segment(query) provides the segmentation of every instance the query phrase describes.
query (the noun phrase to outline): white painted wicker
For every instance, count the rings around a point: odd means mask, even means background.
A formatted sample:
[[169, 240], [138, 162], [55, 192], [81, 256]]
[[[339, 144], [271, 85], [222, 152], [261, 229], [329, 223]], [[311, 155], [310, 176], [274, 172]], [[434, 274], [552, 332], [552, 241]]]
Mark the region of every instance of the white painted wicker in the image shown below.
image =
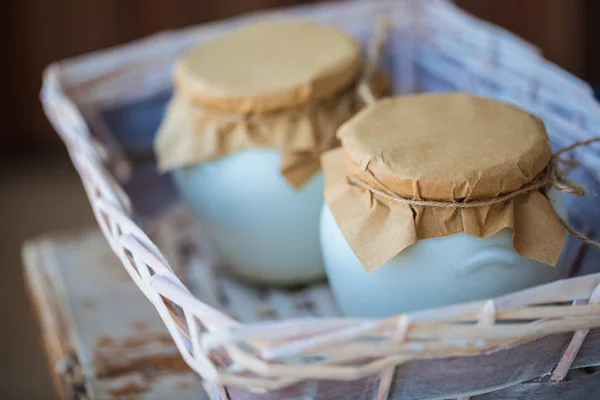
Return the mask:
[[[394, 27], [388, 45], [387, 67], [393, 73], [398, 94], [422, 90], [465, 90], [515, 103], [543, 117], [554, 144], [561, 145], [591, 137], [600, 127], [600, 110], [588, 85], [544, 60], [536, 48], [501, 29], [478, 20], [442, 0], [414, 1], [339, 2], [254, 15], [175, 32], [163, 33], [138, 42], [51, 65], [45, 73], [42, 101], [48, 117], [66, 144], [75, 167], [79, 173], [100, 226], [109, 243], [139, 288], [155, 306], [187, 364], [202, 377], [213, 399], [264, 398], [377, 398], [428, 399], [451, 398], [518, 398], [536, 393], [568, 399], [584, 390], [599, 389], [599, 373], [559, 384], [570, 369], [600, 365], [600, 332], [592, 329], [600, 327], [600, 273], [572, 278], [494, 299], [372, 320], [341, 318], [326, 284], [291, 292], [279, 290], [260, 291], [243, 285], [212, 264], [193, 219], [185, 209], [174, 208], [149, 224], [127, 197], [133, 190], [124, 190], [137, 168], [130, 163], [101, 114], [102, 109], [132, 102], [169, 90], [171, 65], [178, 55], [189, 47], [254, 18], [310, 18], [341, 26], [363, 40], [381, 17], [390, 18]], [[600, 149], [592, 146], [574, 154], [592, 173], [600, 171]], [[158, 196], [151, 184], [142, 184], [142, 198]], [[551, 381], [525, 382], [551, 374]], [[140, 225], [153, 234], [151, 239]]]

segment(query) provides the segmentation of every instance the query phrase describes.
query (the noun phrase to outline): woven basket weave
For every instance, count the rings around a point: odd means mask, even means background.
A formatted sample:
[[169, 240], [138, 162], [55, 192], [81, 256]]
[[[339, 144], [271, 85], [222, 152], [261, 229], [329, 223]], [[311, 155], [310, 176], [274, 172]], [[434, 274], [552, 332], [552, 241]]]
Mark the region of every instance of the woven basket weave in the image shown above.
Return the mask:
[[[168, 178], [157, 176], [152, 163], [133, 164], [114, 127], [115, 110], [155, 121], [160, 112], [134, 113], [131, 105], [151, 110], [169, 97], [171, 66], [181, 51], [253, 19], [301, 17], [341, 26], [364, 42], [380, 18], [389, 18], [393, 24], [384, 65], [395, 77], [396, 92], [463, 90], [511, 102], [539, 115], [546, 122], [553, 145], [558, 147], [593, 136], [592, 131], [600, 131], [600, 109], [586, 84], [544, 60], [536, 48], [503, 30], [471, 17], [444, 0], [386, 1], [334, 3], [252, 15], [187, 30], [160, 34], [131, 44], [55, 64], [47, 68], [41, 97], [46, 113], [67, 146], [74, 165], [80, 175], [99, 224], [109, 244], [139, 288], [155, 306], [187, 364], [205, 380], [205, 387], [213, 399], [347, 398], [434, 399], [578, 398], [600, 388], [600, 373], [588, 368], [600, 365], [600, 303], [600, 273], [580, 276], [497, 298], [381, 319], [342, 319], [326, 284], [291, 292], [277, 290], [261, 291], [242, 285], [224, 271], [215, 269], [196, 225], [186, 208], [172, 207]], [[573, 156], [587, 166], [586, 179], [596, 185], [600, 168], [600, 147], [577, 150]], [[600, 215], [590, 215], [573, 213], [592, 235], [594, 224], [600, 224]], [[582, 261], [586, 248], [575, 245], [571, 254], [574, 271]], [[569, 370], [587, 368], [577, 379], [563, 381]], [[598, 214], [600, 204], [592, 199], [583, 206]], [[600, 270], [600, 259], [596, 253], [586, 258]], [[142, 125], [141, 131], [151, 131], [155, 126]]]

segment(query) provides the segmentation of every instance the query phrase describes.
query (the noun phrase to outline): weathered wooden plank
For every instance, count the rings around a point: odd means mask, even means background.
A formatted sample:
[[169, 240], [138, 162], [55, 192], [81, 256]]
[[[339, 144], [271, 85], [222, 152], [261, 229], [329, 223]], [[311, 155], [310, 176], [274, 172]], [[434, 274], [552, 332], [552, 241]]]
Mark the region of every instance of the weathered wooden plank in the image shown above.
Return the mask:
[[312, 381], [291, 386], [279, 391], [264, 393], [253, 393], [243, 389], [232, 387], [228, 388], [228, 392], [232, 400], [280, 400], [284, 399], [288, 400], [295, 399], [327, 400], [374, 399], [378, 381], [378, 377], [374, 376], [363, 379], [345, 382], [333, 381]]
[[24, 272], [27, 292], [38, 324], [41, 341], [43, 345], [54, 385], [58, 396], [62, 399], [70, 399], [77, 398], [77, 388], [82, 389], [73, 372], [80, 367], [69, 352], [72, 347], [67, 334], [64, 318], [57, 303], [57, 299], [54, 293], [52, 283], [48, 277], [47, 265], [44, 261], [41, 253], [37, 251], [33, 243], [27, 243], [24, 248], [23, 254], [24, 262]]
[[[100, 232], [95, 229], [74, 234], [48, 237], [29, 242], [24, 249], [28, 285], [39, 319], [50, 362], [70, 371], [75, 365], [79, 370], [80, 386], [85, 386], [87, 396], [92, 399], [128, 398], [143, 399], [206, 399], [201, 381], [182, 360], [169, 334], [152, 305], [136, 287], [109, 248]], [[78, 398], [73, 388], [78, 382], [69, 381], [62, 375], [54, 374], [57, 386], [66, 388], [61, 392], [64, 398]], [[69, 365], [60, 359], [77, 361]]]
[[[555, 366], [572, 334], [561, 334], [549, 336], [486, 355], [411, 361], [397, 368], [388, 399], [399, 400], [428, 400], [457, 398], [482, 394], [513, 386], [549, 374]], [[280, 391], [266, 394], [258, 394], [235, 388], [228, 388], [233, 399], [256, 399], [273, 400], [313, 395], [315, 399], [346, 399], [349, 393], [359, 393], [365, 396], [360, 398], [373, 398], [378, 380], [377, 375], [363, 379], [349, 382], [320, 381], [294, 385]], [[589, 335], [572, 367], [579, 368], [600, 365], [600, 330], [594, 330]], [[536, 390], [541, 393], [548, 388], [536, 388], [528, 386], [527, 389], [513, 389], [515, 393], [528, 390]], [[585, 381], [585, 389], [590, 396], [596, 386]], [[563, 390], [558, 384], [550, 390]], [[562, 399], [562, 397], [547, 397], [547, 399]], [[503, 399], [512, 397], [497, 397]]]
[[[393, 399], [431, 399], [460, 397], [488, 392], [496, 388], [506, 387], [540, 377], [550, 373], [558, 361], [572, 334], [552, 335], [490, 354], [465, 357], [459, 357], [436, 360], [421, 360], [410, 362], [398, 368], [392, 389]], [[600, 364], [600, 348], [588, 345], [584, 351], [583, 347], [573, 366], [575, 368]], [[600, 331], [594, 330], [588, 338], [589, 343], [600, 343]]]
[[600, 371], [577, 379], [564, 382], [534, 382], [521, 384], [487, 394], [473, 397], [472, 400], [555, 400], [591, 400], [600, 398]]

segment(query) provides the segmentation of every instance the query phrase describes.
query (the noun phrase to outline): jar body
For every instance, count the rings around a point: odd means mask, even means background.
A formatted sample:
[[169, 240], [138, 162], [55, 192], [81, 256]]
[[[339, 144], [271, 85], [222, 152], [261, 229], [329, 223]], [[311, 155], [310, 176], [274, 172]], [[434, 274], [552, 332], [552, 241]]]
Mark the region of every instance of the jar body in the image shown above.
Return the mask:
[[[370, 274], [366, 272], [344, 238], [328, 205], [324, 204], [321, 216], [320, 235], [324, 261], [330, 284], [343, 312], [348, 316], [365, 317], [383, 317], [428, 308], [495, 297], [565, 277], [565, 267], [562, 256], [555, 268], [521, 256], [514, 250], [512, 242], [512, 230], [506, 228], [489, 238], [479, 238], [467, 235], [462, 232], [443, 237], [422, 240], [410, 246]], [[566, 209], [559, 192], [551, 193], [555, 208], [562, 218], [566, 218]]]
[[324, 277], [324, 272], [318, 236], [320, 210], [323, 200], [323, 179], [321, 171], [300, 189], [296, 190], [287, 182], [280, 172], [281, 154], [277, 149], [248, 149], [188, 168], [173, 171], [173, 176], [180, 192], [200, 218], [203, 229], [215, 250], [219, 260], [231, 267], [234, 272], [242, 278], [260, 284], [291, 286], [306, 283]]

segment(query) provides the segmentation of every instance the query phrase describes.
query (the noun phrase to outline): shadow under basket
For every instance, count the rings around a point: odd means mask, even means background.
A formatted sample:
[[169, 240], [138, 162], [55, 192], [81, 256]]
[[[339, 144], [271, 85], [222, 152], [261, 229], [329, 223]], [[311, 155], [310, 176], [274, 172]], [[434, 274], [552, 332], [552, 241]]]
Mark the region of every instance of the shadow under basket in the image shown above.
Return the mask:
[[[543, 118], [555, 148], [592, 137], [596, 127], [600, 127], [600, 110], [589, 86], [542, 58], [536, 48], [502, 29], [480, 21], [443, 0], [413, 1], [336, 2], [257, 14], [183, 30], [163, 33], [129, 44], [54, 64], [46, 70], [42, 98], [46, 114], [66, 144], [103, 233], [135, 283], [157, 309], [186, 363], [203, 378], [206, 390], [213, 399], [531, 399], [582, 399], [600, 392], [600, 256], [600, 250], [569, 239], [570, 278], [497, 298], [379, 319], [343, 319], [326, 283], [289, 291], [257, 289], [235, 280], [225, 269], [215, 267], [196, 221], [180, 202], [168, 175], [158, 175], [150, 146], [171, 91], [171, 67], [179, 55], [188, 48], [255, 19], [307, 18], [342, 27], [365, 44], [380, 19], [387, 18], [392, 22], [382, 67], [392, 75], [396, 94], [420, 91], [465, 91], [510, 102]], [[594, 192], [599, 194], [600, 146], [574, 151], [573, 157], [584, 165], [574, 177], [586, 185], [592, 195], [568, 202], [571, 225], [598, 241], [600, 205]]]

